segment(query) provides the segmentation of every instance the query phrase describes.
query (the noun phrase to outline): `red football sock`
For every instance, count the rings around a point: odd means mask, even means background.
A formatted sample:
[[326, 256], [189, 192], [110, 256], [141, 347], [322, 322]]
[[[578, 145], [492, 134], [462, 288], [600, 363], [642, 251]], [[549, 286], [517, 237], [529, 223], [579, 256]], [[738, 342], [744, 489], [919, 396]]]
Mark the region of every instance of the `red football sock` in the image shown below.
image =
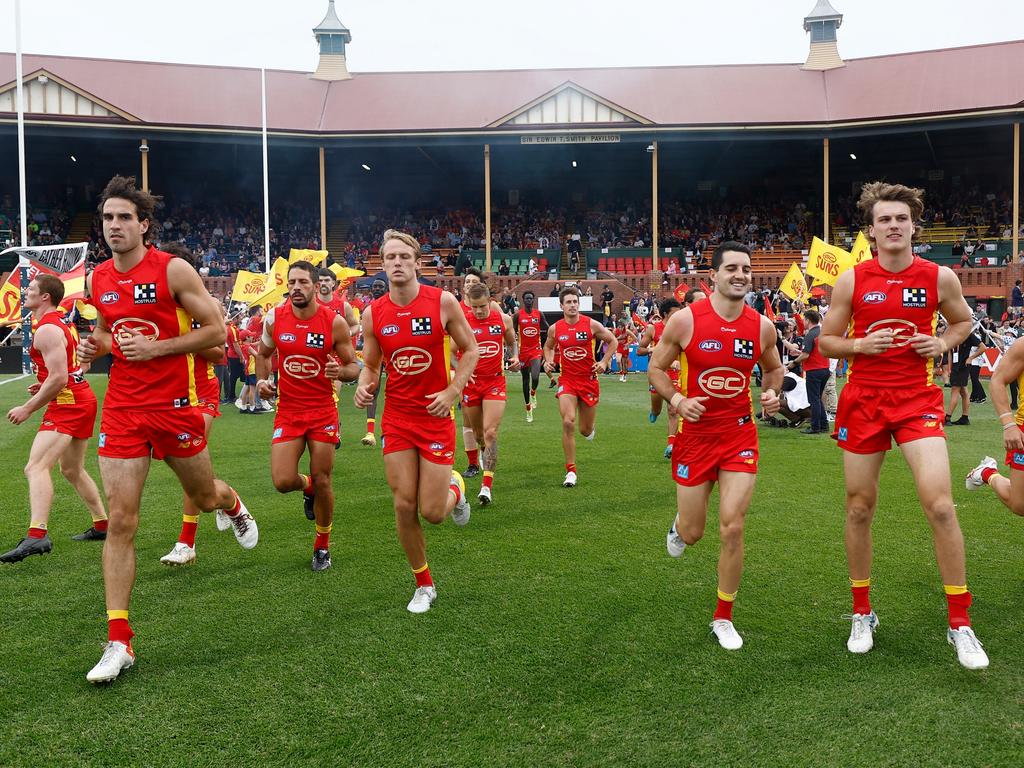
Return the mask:
[[373, 418], [368, 418], [366, 421], [366, 425], [367, 433], [372, 434], [374, 433], [376, 420]]
[[955, 629], [971, 625], [968, 609], [972, 601], [971, 593], [964, 587], [956, 587], [944, 585], [948, 605], [949, 623], [950, 628]]
[[565, 465], [567, 473], [568, 472], [573, 472], [575, 473], [577, 471], [575, 463], [566, 463]]
[[531, 397], [536, 395], [536, 389], [532, 388], [531, 389]]
[[718, 589], [718, 596], [716, 608], [713, 616], [713, 620], [732, 620], [732, 611], [736, 595], [737, 593], [727, 594]]
[[452, 493], [457, 503], [460, 498], [461, 494], [461, 490], [459, 485], [455, 482], [451, 482], [449, 489], [450, 493]]
[[330, 535], [332, 529], [332, 525], [324, 527], [316, 524], [316, 536], [314, 544], [314, 550], [323, 549], [329, 549]]
[[93, 521], [93, 526], [97, 531], [102, 532], [106, 532], [108, 529], [109, 519], [99, 520]]
[[470, 465], [479, 465], [479, 449], [474, 449], [472, 450], [465, 450]]
[[674, 447], [677, 432], [672, 434], [668, 435], [667, 440], [667, 445], [673, 447]]
[[121, 642], [130, 647], [131, 640], [134, 635], [128, 622], [128, 610], [119, 611], [112, 610], [107, 612], [108, 616], [108, 641], [114, 641]]
[[853, 614], [867, 615], [871, 613], [871, 607], [869, 594], [870, 588], [870, 578], [863, 580], [855, 580], [851, 579], [851, 591], [853, 598]]
[[182, 526], [178, 541], [194, 548], [195, 544], [195, 540], [198, 523], [198, 516], [188, 515], [182, 515]]
[[223, 510], [228, 517], [233, 517], [237, 515], [241, 509], [241, 503], [240, 498], [236, 492], [232, 488], [232, 492], [234, 495], [234, 502], [231, 508]]
[[429, 587], [433, 586], [433, 583], [428, 564], [425, 563], [420, 569], [413, 569], [413, 573], [415, 578], [417, 587]]
[[981, 478], [983, 482], [987, 485], [989, 481], [992, 476], [998, 474], [998, 470], [993, 468], [984, 468], [981, 473]]
[[482, 486], [490, 489], [492, 488], [493, 478], [494, 473], [491, 471], [484, 471], [483, 474]]
[[27, 538], [40, 539], [45, 537], [47, 533], [47, 529], [44, 527], [39, 527], [36, 525], [32, 525], [28, 530]]
[[302, 474], [300, 472], [299, 477], [303, 484], [302, 491], [304, 495], [310, 496], [314, 495], [314, 489], [311, 476]]

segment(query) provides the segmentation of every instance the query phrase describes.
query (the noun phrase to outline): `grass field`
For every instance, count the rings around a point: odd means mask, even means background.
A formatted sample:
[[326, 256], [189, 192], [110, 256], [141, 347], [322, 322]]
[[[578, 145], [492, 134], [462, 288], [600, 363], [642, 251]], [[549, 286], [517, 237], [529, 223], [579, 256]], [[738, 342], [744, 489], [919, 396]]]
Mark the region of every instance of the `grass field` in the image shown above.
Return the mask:
[[[131, 611], [139, 663], [114, 685], [96, 688], [84, 680], [106, 637], [99, 546], [68, 540], [88, 523], [84, 507], [59, 475], [51, 530], [55, 551], [0, 570], [0, 766], [37, 765], [676, 766], [1020, 766], [1024, 760], [1024, 642], [1020, 630], [1024, 608], [1024, 521], [1010, 515], [989, 491], [967, 493], [961, 477], [986, 453], [1000, 457], [1001, 433], [989, 404], [974, 409], [975, 426], [950, 429], [954, 493], [967, 543], [973, 622], [993, 662], [984, 673], [962, 670], [945, 638], [945, 604], [928, 531], [899, 454], [886, 461], [876, 525], [873, 601], [882, 621], [873, 652], [860, 658], [847, 653], [849, 597], [842, 544], [843, 501], [840, 452], [826, 437], [762, 428], [761, 475], [746, 529], [746, 568], [734, 615], [746, 646], [726, 653], [708, 635], [719, 541], [713, 512], [706, 538], [677, 561], [665, 555], [664, 538], [674, 507], [674, 486], [663, 458], [665, 423], [648, 424], [646, 382], [637, 375], [625, 384], [605, 378], [595, 443], [579, 442], [579, 487], [565, 490], [555, 401], [545, 389], [535, 424], [524, 423], [517, 379], [510, 379], [510, 406], [503, 429], [494, 503], [462, 530], [449, 523], [427, 530], [429, 559], [440, 593], [433, 611], [416, 617], [404, 610], [414, 585], [396, 538], [379, 450], [358, 445], [364, 426], [345, 389], [331, 572], [314, 575], [308, 570], [313, 536], [297, 495], [279, 496], [270, 483], [268, 451], [272, 416], [240, 416], [231, 406], [216, 424], [211, 444], [217, 472], [237, 487], [260, 524], [260, 546], [245, 553], [207, 517], [200, 523], [197, 564], [175, 571], [157, 562], [174, 543], [180, 523], [180, 493], [167, 467], [155, 464], [147, 486], [138, 541], [139, 572]], [[1, 427], [0, 544], [14, 546], [27, 524], [27, 490], [21, 471], [39, 416], [23, 427]], [[0, 386], [2, 412], [24, 399], [24, 381]]]

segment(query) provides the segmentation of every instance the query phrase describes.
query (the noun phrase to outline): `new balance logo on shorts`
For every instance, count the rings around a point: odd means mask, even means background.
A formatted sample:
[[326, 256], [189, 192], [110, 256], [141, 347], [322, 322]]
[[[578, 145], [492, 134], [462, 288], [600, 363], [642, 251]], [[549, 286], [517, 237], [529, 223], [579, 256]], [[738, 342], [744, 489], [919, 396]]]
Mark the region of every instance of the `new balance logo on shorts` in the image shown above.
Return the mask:
[[156, 291], [156, 283], [149, 283], [147, 284], [138, 284], [134, 285], [134, 304], [154, 304], [157, 302]]
[[902, 288], [903, 307], [920, 308], [926, 307], [927, 297], [927, 289], [923, 288]]
[[283, 429], [281, 428], [276, 428], [273, 432], [273, 439], [276, 439], [281, 437], [283, 433]]
[[840, 441], [847, 441], [847, 428], [842, 427], [838, 429], [837, 438]]
[[689, 469], [688, 465], [678, 465], [676, 472], [677, 476], [681, 479], [688, 479], [689, 473]]
[[320, 333], [315, 333], [309, 332], [306, 337], [306, 346], [313, 348], [324, 349], [325, 335]]
[[752, 340], [742, 339], [738, 338], [734, 340], [734, 357], [748, 360], [753, 358], [754, 344]]
[[[1018, 453], [1013, 453], [1013, 464], [1024, 464], [1024, 453]], [[104, 437], [102, 434], [100, 438]]]
[[107, 437], [106, 433], [100, 432], [98, 438], [98, 447], [105, 447]]

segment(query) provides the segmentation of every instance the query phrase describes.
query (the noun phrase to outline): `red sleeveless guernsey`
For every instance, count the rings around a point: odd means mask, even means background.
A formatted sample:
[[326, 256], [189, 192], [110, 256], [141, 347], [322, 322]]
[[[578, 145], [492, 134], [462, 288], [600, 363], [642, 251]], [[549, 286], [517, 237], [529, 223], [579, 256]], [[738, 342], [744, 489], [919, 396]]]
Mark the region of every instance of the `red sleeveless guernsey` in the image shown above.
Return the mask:
[[518, 313], [518, 339], [520, 358], [531, 358], [540, 354], [542, 345], [540, 332], [541, 318], [539, 311], [535, 309], [529, 313], [524, 309], [520, 309]]
[[594, 352], [595, 343], [591, 328], [591, 319], [581, 314], [575, 324], [569, 325], [564, 318], [557, 321], [554, 326], [556, 344], [562, 376], [576, 381], [596, 380], [596, 375], [592, 369], [595, 361]]
[[[193, 356], [193, 373], [196, 383], [196, 390], [199, 401], [204, 404], [219, 403], [220, 395], [220, 383], [217, 377], [214, 363], [197, 354]], [[199, 328], [199, 324], [193, 320], [190, 325], [193, 330]], [[224, 361], [222, 357], [222, 365]]]
[[656, 345], [660, 340], [663, 333], [665, 325], [664, 321], [659, 320], [653, 324], [652, 339], [652, 345]]
[[877, 330], [887, 328], [895, 331], [895, 345], [880, 355], [855, 355], [851, 361], [849, 382], [863, 386], [891, 388], [895, 386], [917, 388], [932, 385], [932, 358], [921, 358], [909, 345], [909, 338], [917, 333], [934, 335], [938, 316], [938, 278], [939, 268], [937, 264], [915, 256], [910, 267], [895, 273], [884, 270], [877, 260], [864, 261], [854, 267], [854, 287], [852, 301], [851, 339], [862, 338]]
[[326, 304], [316, 304], [316, 312], [310, 319], [297, 318], [290, 300], [273, 309], [273, 338], [281, 360], [279, 374], [280, 410], [294, 413], [312, 409], [328, 409], [336, 412], [336, 396], [332, 380], [326, 378], [324, 371], [333, 349], [333, 335], [332, 328], [336, 313]]
[[[478, 320], [472, 312], [467, 315], [467, 319], [478, 344], [479, 354], [479, 359], [473, 375], [477, 379], [502, 376], [504, 357], [504, 325], [500, 313], [492, 309], [488, 317], [483, 320]], [[463, 352], [459, 350], [458, 357], [460, 360]]]
[[[58, 393], [52, 402], [60, 405], [71, 404], [94, 399], [92, 391], [85, 379], [77, 359], [78, 334], [76, 330], [65, 322], [61, 310], [56, 309], [47, 313], [37, 322], [33, 322], [32, 334], [45, 325], [53, 325], [59, 328], [64, 335], [67, 369], [67, 380], [64, 387]], [[49, 373], [42, 355], [32, 344], [29, 351], [34, 372], [40, 385], [47, 380]]]
[[193, 407], [198, 403], [191, 354], [158, 357], [147, 361], [126, 361], [120, 350], [120, 339], [130, 337], [130, 330], [136, 330], [154, 339], [167, 339], [189, 333], [192, 319], [170, 294], [167, 282], [167, 265], [174, 257], [151, 246], [139, 264], [125, 273], [116, 270], [114, 258], [102, 263], [93, 270], [91, 289], [94, 304], [111, 332], [113, 363], [111, 367], [109, 384], [104, 402], [104, 409], [156, 410]]
[[407, 306], [396, 305], [387, 293], [370, 304], [375, 336], [381, 349], [384, 368], [387, 375], [385, 394], [384, 418], [395, 417], [448, 421], [454, 418], [453, 414], [445, 418], [432, 417], [424, 410], [431, 400], [428, 396], [445, 389], [450, 383], [450, 341], [442, 325], [441, 308], [442, 290], [433, 286], [419, 285], [417, 295]]
[[753, 416], [750, 388], [751, 373], [761, 354], [760, 332], [762, 315], [745, 303], [739, 317], [733, 321], [727, 321], [718, 315], [710, 299], [690, 305], [693, 316], [693, 335], [680, 356], [680, 392], [687, 397], [708, 397], [702, 404], [707, 409], [696, 424], [686, 424], [686, 429], [719, 428], [748, 421]]

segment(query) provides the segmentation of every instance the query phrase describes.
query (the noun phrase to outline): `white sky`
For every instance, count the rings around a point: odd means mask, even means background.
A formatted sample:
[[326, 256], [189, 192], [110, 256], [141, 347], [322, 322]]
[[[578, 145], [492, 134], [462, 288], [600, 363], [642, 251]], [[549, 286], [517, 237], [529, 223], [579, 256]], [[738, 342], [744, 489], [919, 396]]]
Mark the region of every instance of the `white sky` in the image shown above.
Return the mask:
[[[807, 55], [808, 39], [801, 22], [816, 0], [347, 0], [337, 0], [337, 13], [354, 36], [347, 52], [351, 71], [526, 68], [801, 62]], [[326, 13], [327, 0], [164, 0], [158, 3], [115, 0], [21, 0], [24, 52], [92, 57], [247, 66], [313, 71], [318, 54], [311, 31]], [[847, 58], [1020, 39], [1024, 39], [1024, 2], [1013, 0], [832, 0], [835, 9], [846, 16], [839, 32], [839, 53]], [[0, 0], [0, 50], [15, 51], [14, 0]]]

